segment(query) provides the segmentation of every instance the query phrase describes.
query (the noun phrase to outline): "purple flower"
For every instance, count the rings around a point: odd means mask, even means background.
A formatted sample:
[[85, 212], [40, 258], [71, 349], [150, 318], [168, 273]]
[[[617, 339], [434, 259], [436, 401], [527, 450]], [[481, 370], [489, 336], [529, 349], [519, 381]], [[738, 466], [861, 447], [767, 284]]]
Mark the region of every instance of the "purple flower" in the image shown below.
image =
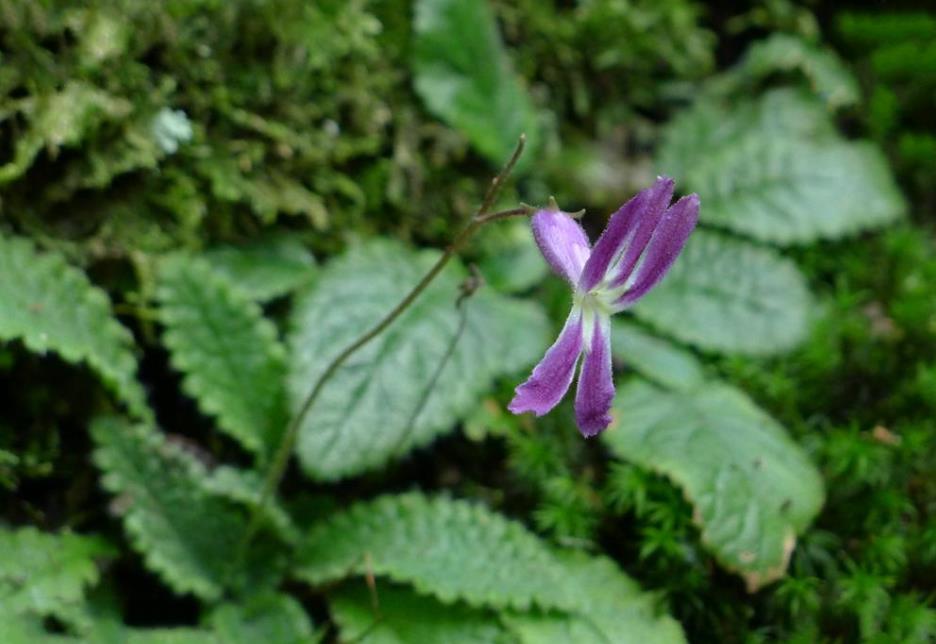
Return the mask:
[[583, 435], [590, 438], [605, 429], [611, 422], [610, 411], [614, 394], [610, 340], [610, 315], [628, 308], [652, 289], [664, 276], [684, 246], [698, 219], [699, 197], [693, 193], [670, 206], [674, 188], [674, 180], [663, 176], [651, 187], [640, 192], [613, 214], [594, 247], [590, 248], [585, 232], [571, 216], [556, 209], [538, 210], [532, 218], [532, 227], [537, 244], [553, 270], [568, 281], [573, 289], [573, 306], [563, 329], [527, 381], [517, 387], [515, 396], [508, 407], [512, 413], [534, 412], [538, 417], [551, 410], [564, 396], [572, 381], [579, 356], [583, 355], [575, 401], [576, 421]]

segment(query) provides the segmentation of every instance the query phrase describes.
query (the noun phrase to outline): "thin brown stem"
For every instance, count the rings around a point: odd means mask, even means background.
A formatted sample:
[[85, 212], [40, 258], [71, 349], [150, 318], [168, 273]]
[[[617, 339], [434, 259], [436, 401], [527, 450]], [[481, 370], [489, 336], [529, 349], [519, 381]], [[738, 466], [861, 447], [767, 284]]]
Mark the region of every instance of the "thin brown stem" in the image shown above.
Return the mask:
[[519, 159], [525, 144], [525, 136], [521, 135], [513, 154], [503, 168], [493, 180], [474, 216], [443, 252], [434, 265], [394, 308], [372, 327], [336, 355], [317, 379], [303, 401], [281, 439], [265, 478], [259, 501], [251, 511], [246, 530], [239, 543], [233, 563], [232, 573], [243, 562], [247, 548], [260, 526], [260, 519], [263, 509], [275, 493], [284, 474], [305, 419], [325, 385], [349, 357], [366, 345], [390, 326], [419, 296], [443, 269], [452, 257], [458, 253], [479, 228], [490, 222], [511, 217], [531, 214], [533, 208], [526, 206], [490, 213], [491, 208], [503, 184]]

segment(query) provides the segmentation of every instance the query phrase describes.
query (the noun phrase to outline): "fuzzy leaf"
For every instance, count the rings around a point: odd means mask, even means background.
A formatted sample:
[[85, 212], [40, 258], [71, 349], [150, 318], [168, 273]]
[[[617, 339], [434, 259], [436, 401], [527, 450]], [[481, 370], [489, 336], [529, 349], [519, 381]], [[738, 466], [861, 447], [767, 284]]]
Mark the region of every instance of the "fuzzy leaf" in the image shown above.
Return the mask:
[[232, 555], [246, 527], [245, 518], [227, 501], [208, 493], [202, 485], [207, 476], [204, 466], [178, 443], [170, 441], [160, 433], [143, 425], [130, 425], [118, 419], [104, 418], [94, 422], [91, 432], [97, 446], [93, 459], [103, 473], [103, 486], [116, 496], [114, 506], [123, 516], [124, 526], [134, 546], [143, 556], [148, 566], [178, 593], [191, 593], [208, 600], [215, 599], [221, 595], [225, 578], [230, 571]]
[[298, 552], [296, 575], [311, 584], [322, 584], [356, 574], [385, 575], [394, 581], [411, 583], [420, 592], [433, 595], [447, 603], [462, 600], [474, 606], [511, 607], [524, 609], [533, 604], [553, 608], [569, 606], [573, 602], [562, 581], [563, 568], [544, 544], [520, 525], [475, 504], [444, 498], [429, 498], [417, 493], [381, 497], [371, 502], [360, 503], [312, 528]]
[[650, 334], [634, 323], [621, 320], [614, 320], [612, 328], [612, 348], [614, 357], [655, 382], [676, 389], [688, 389], [704, 382], [704, 371], [700, 362], [689, 352], [666, 340]]
[[[783, 87], [766, 91], [755, 99], [729, 101], [710, 98], [699, 99], [692, 106], [676, 115], [666, 126], [657, 155], [657, 167], [659, 172], [676, 178], [681, 184], [693, 169], [707, 162], [714, 152], [724, 148], [753, 132], [763, 136], [817, 142], [837, 139], [838, 135], [828, 108], [808, 92], [798, 88]], [[703, 217], [707, 203], [703, 201]]]
[[526, 133], [531, 139], [531, 149], [536, 142], [538, 126], [537, 117], [529, 97], [513, 69], [500, 37], [494, 16], [487, 0], [417, 0], [414, 13], [413, 65], [416, 91], [431, 112], [461, 132], [481, 154], [498, 166], [509, 156], [521, 134]]
[[769, 354], [791, 349], [803, 339], [808, 329], [808, 316], [811, 300], [804, 278], [794, 264], [771, 250], [702, 230], [694, 233], [672, 270], [662, 283], [634, 308], [635, 315], [676, 338], [704, 349], [746, 354]]
[[361, 583], [345, 586], [329, 597], [329, 604], [334, 619], [340, 628], [341, 641], [351, 642], [366, 638], [368, 644], [423, 644], [433, 642], [449, 644], [506, 644], [512, 641], [503, 630], [495, 616], [487, 611], [469, 608], [459, 604], [445, 605], [433, 599], [393, 585], [379, 584], [377, 590], [379, 608], [376, 613], [366, 586]]
[[907, 208], [880, 151], [869, 143], [848, 143], [838, 136], [827, 108], [802, 91], [781, 87], [755, 99], [732, 102], [703, 99], [675, 118], [665, 131], [657, 162], [658, 171], [677, 177], [685, 191], [697, 191], [702, 200], [701, 220], [765, 241], [783, 244], [804, 243], [824, 238], [834, 239], [896, 221]]
[[142, 387], [136, 379], [137, 364], [133, 352], [132, 336], [113, 317], [109, 301], [105, 293], [91, 284], [83, 272], [68, 265], [60, 255], [48, 252], [40, 253], [25, 239], [0, 237], [0, 333], [0, 341], [19, 340], [31, 351], [42, 354], [51, 350], [70, 363], [85, 363], [106, 383], [134, 415], [143, 418], [151, 418]]
[[710, 383], [690, 391], [667, 392], [643, 381], [634, 381], [618, 393], [615, 404], [617, 424], [602, 436], [614, 455], [670, 477], [683, 490], [695, 507], [695, 519], [701, 528], [703, 540], [725, 566], [743, 575], [751, 592], [784, 575], [796, 538], [816, 516], [823, 502], [823, 484], [818, 471], [798, 445], [788, 437], [784, 429], [740, 391], [722, 383]]
[[612, 560], [604, 558], [591, 558], [581, 553], [572, 552], [561, 555], [566, 570], [563, 583], [573, 590], [577, 600], [577, 607], [567, 614], [532, 611], [527, 613], [508, 612], [503, 615], [504, 622], [523, 644], [545, 644], [571, 642], [578, 644], [638, 643], [643, 644], [680, 644], [686, 642], [681, 627], [673, 618], [659, 615], [651, 596], [643, 593], [637, 584], [621, 572]]
[[288, 294], [309, 281], [314, 273], [314, 259], [298, 239], [284, 235], [262, 237], [250, 243], [238, 246], [221, 246], [210, 249], [204, 254], [214, 269], [227, 277], [236, 287], [256, 301], [264, 302]]
[[[302, 428], [297, 451], [305, 472], [317, 479], [334, 480], [375, 468], [453, 429], [457, 420], [470, 412], [497, 376], [524, 370], [537, 359], [548, 342], [548, 325], [540, 309], [533, 304], [516, 301], [482, 290], [467, 301], [467, 324], [433, 389], [426, 395], [430, 377], [441, 363], [459, 326], [459, 314], [454, 305], [464, 270], [451, 264], [397, 321], [358, 353], [328, 382]], [[375, 242], [351, 251], [321, 272], [314, 288], [298, 297], [292, 322], [290, 391], [294, 410], [333, 357], [390, 311], [438, 258], [435, 252], [414, 253], [394, 243]]]
[[160, 279], [157, 295], [160, 305], [160, 318], [166, 328], [163, 339], [170, 351], [173, 366], [184, 374], [183, 388], [198, 401], [202, 410], [217, 417], [220, 428], [236, 439], [247, 449], [265, 458], [288, 422], [285, 393], [285, 356], [274, 325], [264, 317], [258, 306], [249, 300], [201, 259], [175, 256], [164, 261], [160, 268]]
[[280, 644], [300, 644], [314, 641], [312, 624], [301, 604], [291, 597], [283, 594], [270, 593], [248, 598], [250, 599], [236, 603], [222, 604], [211, 613], [208, 622], [217, 636], [218, 641], [231, 644], [265, 642]]
[[299, 552], [297, 576], [318, 585], [354, 574], [373, 574], [412, 584], [417, 591], [432, 595], [448, 605], [460, 599], [471, 606], [521, 610], [533, 607], [563, 611], [610, 635], [631, 632], [658, 632], [671, 638], [660, 641], [682, 642], [679, 626], [670, 619], [655, 617], [650, 598], [609, 560], [590, 558], [580, 553], [556, 553], [518, 524], [477, 505], [442, 497], [430, 498], [413, 493], [353, 505], [349, 510], [313, 527]]
[[17, 614], [29, 614], [40, 617], [54, 616], [65, 622], [82, 625], [87, 621], [83, 607], [85, 588], [98, 582], [99, 572], [95, 559], [114, 555], [113, 550], [98, 538], [67, 533], [55, 534], [44, 533], [30, 527], [14, 530], [0, 529], [0, 607]]
[[693, 168], [688, 174], [687, 187], [698, 192], [703, 201], [702, 220], [764, 241], [782, 244], [807, 243], [822, 239], [837, 239], [866, 229], [879, 227], [894, 222], [904, 215], [906, 206], [883, 154], [874, 144], [831, 141], [817, 142], [797, 141], [784, 134], [766, 135], [754, 132], [735, 143], [712, 152], [704, 163]]

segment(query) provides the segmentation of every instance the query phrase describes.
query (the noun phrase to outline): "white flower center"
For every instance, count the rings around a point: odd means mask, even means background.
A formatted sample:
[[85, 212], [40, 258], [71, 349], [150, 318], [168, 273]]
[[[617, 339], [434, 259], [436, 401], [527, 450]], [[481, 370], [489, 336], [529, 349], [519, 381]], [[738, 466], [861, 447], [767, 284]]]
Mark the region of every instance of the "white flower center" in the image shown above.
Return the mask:
[[582, 312], [582, 328], [585, 351], [590, 351], [595, 327], [596, 320], [608, 320], [613, 312], [613, 304], [614, 294], [599, 286], [587, 293], [576, 293], [574, 297], [574, 306], [579, 307]]
[[602, 314], [610, 317], [614, 310], [614, 300], [617, 294], [605, 288], [600, 284], [587, 293], [577, 293], [575, 296], [575, 304], [579, 305], [585, 313], [596, 314]]

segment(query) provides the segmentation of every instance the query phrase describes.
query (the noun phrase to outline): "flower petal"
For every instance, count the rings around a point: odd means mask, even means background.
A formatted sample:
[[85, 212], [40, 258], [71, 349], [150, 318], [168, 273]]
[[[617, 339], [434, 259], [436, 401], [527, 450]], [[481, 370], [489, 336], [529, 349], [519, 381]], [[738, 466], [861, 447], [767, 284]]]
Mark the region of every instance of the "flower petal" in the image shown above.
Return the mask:
[[586, 438], [594, 436], [607, 428], [611, 421], [610, 412], [615, 392], [612, 375], [612, 362], [610, 340], [610, 317], [606, 315], [596, 315], [594, 321], [594, 327], [590, 344], [586, 349], [578, 382], [575, 403], [576, 421], [581, 432]]
[[556, 341], [547, 351], [543, 359], [537, 364], [528, 380], [517, 387], [515, 396], [507, 407], [512, 413], [517, 414], [530, 411], [540, 416], [548, 412], [563, 398], [571, 383], [583, 342], [581, 309], [574, 307]]
[[669, 177], [659, 177], [653, 186], [640, 192], [627, 202], [612, 215], [605, 229], [592, 250], [579, 281], [579, 289], [585, 292], [589, 291], [603, 280], [613, 271], [613, 280], [623, 283], [633, 268], [644, 249], [672, 197], [675, 182]]
[[532, 227], [535, 239], [544, 257], [556, 273], [562, 276], [573, 285], [578, 281], [590, 253], [589, 243], [586, 235], [580, 224], [565, 213], [557, 210], [540, 210], [535, 213], [532, 219]]
[[692, 194], [681, 199], [668, 209], [647, 246], [646, 254], [633, 277], [632, 284], [615, 303], [623, 308], [634, 303], [652, 289], [664, 276], [680, 253], [698, 220], [700, 204], [698, 195]]

